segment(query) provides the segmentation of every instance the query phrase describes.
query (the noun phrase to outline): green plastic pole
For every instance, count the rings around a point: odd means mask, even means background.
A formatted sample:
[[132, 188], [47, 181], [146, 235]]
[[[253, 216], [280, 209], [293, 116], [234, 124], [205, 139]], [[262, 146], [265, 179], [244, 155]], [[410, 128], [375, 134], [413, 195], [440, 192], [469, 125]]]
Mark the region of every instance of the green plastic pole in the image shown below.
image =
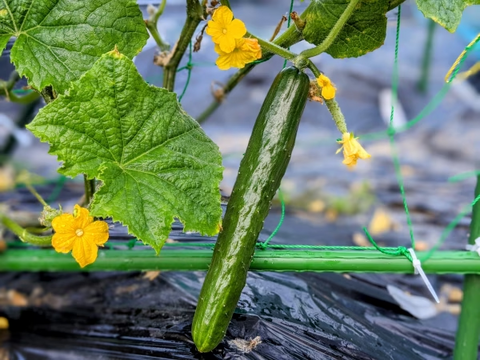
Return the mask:
[[422, 93], [426, 93], [428, 85], [429, 76], [431, 61], [432, 54], [433, 40], [436, 24], [433, 20], [428, 19], [427, 36], [426, 42], [424, 48], [424, 52], [422, 62], [421, 72], [421, 76], [417, 84], [418, 90]]
[[[212, 258], [212, 250], [198, 249], [168, 249], [164, 248], [157, 257], [153, 250], [103, 250], [99, 251], [98, 259], [92, 264], [82, 269], [75, 261], [70, 254], [57, 253], [53, 250], [17, 249], [9, 249], [0, 256], [0, 271], [138, 271], [147, 270], [182, 271], [207, 270]], [[306, 250], [267, 250], [256, 250], [250, 269], [251, 271], [334, 272], [405, 273], [409, 274], [413, 273], [413, 267], [411, 262], [403, 256], [393, 256], [382, 254], [375, 250], [354, 250], [332, 251]], [[437, 251], [423, 266], [424, 272], [439, 274], [445, 273], [480, 274], [480, 260], [477, 253], [465, 251]], [[417, 257], [422, 258], [422, 252], [418, 252]]]
[[[472, 275], [465, 275], [464, 286], [464, 295], [462, 303], [462, 309], [460, 314], [455, 346], [454, 355], [454, 360], [473, 360], [478, 358], [478, 348], [480, 333], [480, 275]], [[480, 201], [473, 206], [470, 229], [469, 244], [475, 244], [475, 239], [480, 237]], [[477, 179], [477, 183], [475, 191], [475, 198], [480, 194], [480, 175]]]

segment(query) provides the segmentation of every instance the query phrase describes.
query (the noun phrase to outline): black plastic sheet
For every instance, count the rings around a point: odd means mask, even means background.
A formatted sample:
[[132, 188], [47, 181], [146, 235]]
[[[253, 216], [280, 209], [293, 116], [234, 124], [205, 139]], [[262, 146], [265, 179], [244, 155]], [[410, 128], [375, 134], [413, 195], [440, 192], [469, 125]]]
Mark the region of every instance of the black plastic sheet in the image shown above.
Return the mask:
[[[244, 290], [224, 341], [210, 354], [201, 354], [196, 351], [190, 332], [191, 323], [205, 272], [166, 272], [147, 278], [145, 273], [138, 272], [70, 273], [0, 273], [0, 315], [9, 318], [10, 330], [0, 331], [0, 349], [9, 355], [9, 359], [58, 359], [65, 360], [88, 359], [302, 359], [443, 359], [452, 357], [456, 317], [448, 313], [441, 313], [430, 320], [418, 320], [400, 308], [386, 290], [388, 284], [428, 297], [428, 293], [420, 279], [411, 275], [362, 274], [274, 273], [250, 273]], [[319, 227], [293, 214], [288, 214], [281, 231], [272, 241], [276, 243], [316, 243]], [[0, 200], [17, 212], [39, 210], [32, 196], [23, 188], [15, 192], [2, 194]], [[339, 239], [348, 238], [357, 226], [350, 221], [348, 226], [321, 226], [330, 236], [321, 239], [327, 244], [334, 245]], [[65, 203], [81, 195], [83, 184], [67, 183], [59, 195], [58, 201]], [[208, 241], [195, 234], [183, 234], [179, 222], [173, 224], [171, 238], [178, 241]], [[430, 276], [437, 290], [445, 283], [460, 285], [461, 276]], [[111, 230], [111, 244], [123, 244], [130, 239], [121, 226]], [[279, 213], [272, 212], [259, 239], [265, 240], [278, 223]], [[8, 299], [9, 290], [24, 296], [22, 305]], [[38, 187], [39, 192], [46, 197], [53, 192], [55, 184]], [[247, 353], [248, 342], [258, 337], [262, 341]]]
[[[140, 273], [25, 274], [0, 274], [2, 285], [12, 285], [20, 292], [31, 294], [33, 287], [37, 295], [30, 295], [28, 307], [1, 307], [1, 312], [10, 318], [10, 331], [2, 331], [3, 347], [8, 350], [11, 359], [252, 359], [440, 359], [451, 357], [454, 341], [453, 332], [429, 326], [403, 312], [392, 300], [383, 286], [374, 286], [360, 279], [330, 274], [251, 273], [224, 341], [212, 354], [199, 354], [191, 340], [190, 329], [196, 301], [204, 275], [201, 271], [190, 273], [163, 273], [151, 282]], [[243, 352], [230, 341], [237, 339], [251, 340], [259, 336], [262, 341], [249, 353]]]

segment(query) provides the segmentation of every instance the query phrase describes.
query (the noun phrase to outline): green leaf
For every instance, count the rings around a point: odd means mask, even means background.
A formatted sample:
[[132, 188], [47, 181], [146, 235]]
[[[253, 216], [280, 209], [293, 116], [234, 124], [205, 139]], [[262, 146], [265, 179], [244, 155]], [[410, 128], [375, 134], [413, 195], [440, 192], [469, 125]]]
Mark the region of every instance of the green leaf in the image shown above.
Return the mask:
[[92, 66], [101, 55], [116, 48], [132, 59], [144, 46], [148, 36], [141, 12], [135, 0], [19, 0], [0, 0], [0, 55], [10, 37], [15, 36], [16, 40], [11, 51], [11, 58], [20, 74], [27, 76], [30, 85], [38, 90], [52, 84], [56, 91], [62, 93], [68, 88], [71, 81], [76, 80]]
[[95, 177], [103, 181], [103, 186], [96, 192], [91, 208], [93, 216], [108, 216], [127, 225], [131, 233], [151, 246], [158, 252], [169, 235], [174, 217], [180, 218], [186, 231], [197, 231], [203, 234], [212, 235], [218, 232], [221, 220], [219, 183], [222, 177], [221, 155], [217, 147], [205, 134], [197, 122], [182, 110], [174, 93], [146, 84], [138, 73], [132, 61], [117, 52], [106, 53], [79, 81], [74, 82], [67, 95], [61, 95], [54, 101], [41, 110], [28, 128], [43, 141], [51, 143], [50, 153], [58, 156], [63, 165], [59, 172], [72, 177], [84, 173], [90, 178]]
[[[374, 50], [383, 45], [386, 34], [387, 19], [385, 15], [388, 10], [389, 1], [381, 0], [362, 0], [357, 6], [355, 10], [333, 43], [326, 52], [335, 58], [339, 58], [358, 57]], [[333, 27], [348, 5], [349, 0], [313, 0], [301, 16], [307, 22], [303, 32], [305, 40], [316, 45], [320, 45], [330, 32]]]
[[456, 30], [461, 20], [462, 14], [465, 8], [471, 5], [480, 5], [480, 0], [416, 0], [417, 6], [424, 16], [433, 20], [452, 33]]

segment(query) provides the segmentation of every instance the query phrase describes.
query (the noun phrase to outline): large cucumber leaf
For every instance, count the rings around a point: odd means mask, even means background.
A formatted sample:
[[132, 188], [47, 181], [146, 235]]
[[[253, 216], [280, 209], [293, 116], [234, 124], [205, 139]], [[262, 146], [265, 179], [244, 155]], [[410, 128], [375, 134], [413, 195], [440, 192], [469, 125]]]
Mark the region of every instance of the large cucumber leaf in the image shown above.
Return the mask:
[[148, 36], [141, 12], [135, 0], [0, 0], [0, 55], [9, 39], [13, 36], [16, 40], [11, 51], [11, 59], [20, 75], [25, 75], [29, 80], [29, 84], [38, 90], [52, 84], [56, 91], [62, 93], [68, 88], [71, 81], [76, 80], [98, 60], [101, 55], [117, 47], [121, 52], [131, 58], [137, 54], [145, 44]]
[[[387, 21], [386, 14], [389, 9], [389, 2], [384, 0], [362, 0], [358, 4], [351, 16], [333, 43], [326, 51], [330, 55], [335, 58], [359, 57], [378, 48], [383, 45], [386, 34], [386, 29]], [[305, 40], [316, 45], [320, 45], [330, 32], [333, 27], [348, 5], [350, 0], [312, 0], [307, 9], [303, 12], [302, 17], [307, 23], [303, 31]]]
[[[458, 26], [461, 20], [462, 14], [465, 8], [471, 5], [480, 5], [480, 0], [416, 0], [417, 6], [424, 16], [429, 18], [436, 22], [449, 31], [454, 32]], [[480, 19], [478, 19], [479, 23]]]
[[103, 182], [91, 205], [91, 211], [94, 216], [112, 217], [128, 226], [129, 232], [159, 251], [169, 234], [175, 216], [183, 222], [186, 231], [197, 231], [211, 236], [219, 231], [221, 219], [219, 184], [222, 177], [221, 155], [218, 148], [206, 135], [196, 121], [183, 111], [173, 92], [147, 85], [138, 73], [132, 61], [115, 50], [104, 55], [78, 81], [74, 82], [66, 95], [61, 95], [53, 102], [43, 108], [28, 127], [40, 139], [51, 144], [50, 153], [58, 156], [63, 165], [59, 171], [63, 174], [71, 177], [84, 173], [90, 178], [96, 177]]

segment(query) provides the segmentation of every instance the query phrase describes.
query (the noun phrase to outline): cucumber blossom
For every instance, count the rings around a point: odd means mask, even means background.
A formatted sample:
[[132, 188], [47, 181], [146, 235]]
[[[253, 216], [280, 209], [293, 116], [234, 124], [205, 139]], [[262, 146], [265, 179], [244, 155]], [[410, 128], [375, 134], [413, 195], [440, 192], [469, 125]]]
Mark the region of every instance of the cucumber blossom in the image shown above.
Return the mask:
[[271, 201], [277, 190], [288, 165], [294, 145], [298, 126], [309, 94], [309, 79], [307, 75], [295, 67], [290, 67], [281, 71], [275, 79], [264, 101], [253, 129], [247, 149], [241, 162], [239, 171], [223, 221], [223, 228], [218, 237], [214, 250], [212, 261], [202, 288], [193, 321], [192, 332], [193, 339], [200, 353], [213, 350], [222, 340], [246, 282], [247, 273], [254, 253], [256, 242], [270, 207]]

